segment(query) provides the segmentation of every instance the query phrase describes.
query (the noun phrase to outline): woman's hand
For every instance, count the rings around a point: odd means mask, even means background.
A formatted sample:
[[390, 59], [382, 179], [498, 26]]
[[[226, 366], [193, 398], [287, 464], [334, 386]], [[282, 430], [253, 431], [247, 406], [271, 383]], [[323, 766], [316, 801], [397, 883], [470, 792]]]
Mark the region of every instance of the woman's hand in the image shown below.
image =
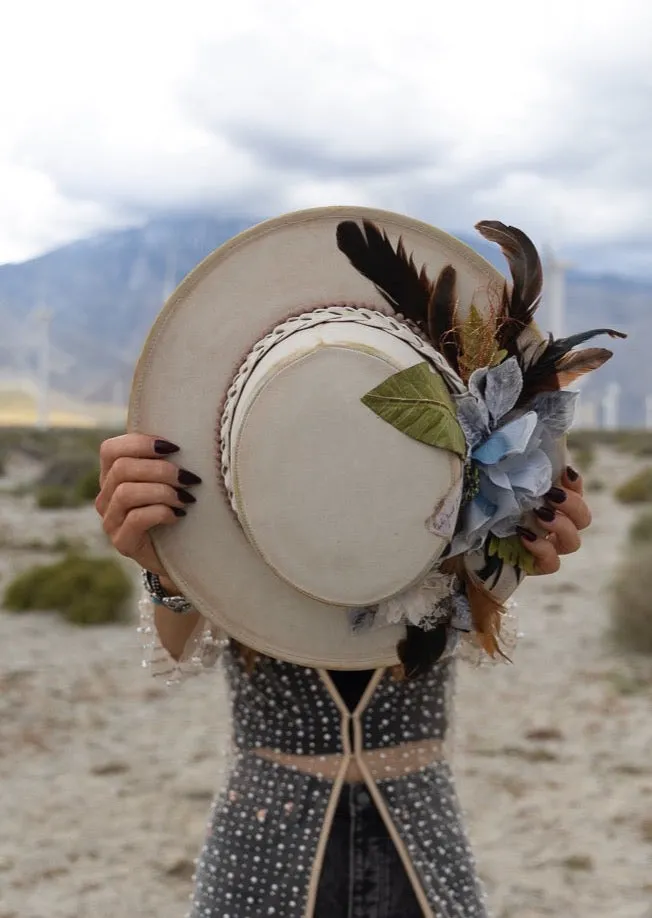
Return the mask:
[[547, 533], [543, 536], [539, 536], [531, 530], [524, 527], [519, 527], [519, 534], [524, 545], [536, 560], [536, 574], [548, 574], [557, 572], [561, 564], [560, 556], [577, 551], [581, 545], [580, 532], [591, 524], [591, 513], [583, 498], [583, 485], [581, 476], [568, 466], [564, 473], [559, 487], [552, 488], [545, 497], [546, 503], [542, 508], [534, 511], [538, 526]]
[[175, 524], [186, 514], [188, 507], [197, 499], [185, 488], [202, 483], [198, 476], [169, 462], [166, 457], [179, 452], [179, 447], [164, 440], [140, 434], [128, 434], [104, 441], [100, 450], [100, 492], [96, 500], [96, 508], [103, 520], [103, 527], [117, 551], [160, 576], [164, 587], [171, 593], [174, 589], [157, 555], [150, 537], [150, 531], [154, 526]]

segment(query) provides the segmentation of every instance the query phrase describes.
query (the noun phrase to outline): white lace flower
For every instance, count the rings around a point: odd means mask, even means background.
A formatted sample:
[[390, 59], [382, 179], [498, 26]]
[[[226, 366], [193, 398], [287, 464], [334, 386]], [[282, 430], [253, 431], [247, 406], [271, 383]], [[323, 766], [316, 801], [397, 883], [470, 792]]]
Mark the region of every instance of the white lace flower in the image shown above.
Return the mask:
[[410, 624], [416, 627], [433, 627], [440, 621], [447, 619], [451, 613], [450, 600], [457, 586], [457, 579], [455, 575], [445, 574], [437, 570], [432, 572], [419, 584], [383, 602], [378, 605], [378, 620], [388, 624]]

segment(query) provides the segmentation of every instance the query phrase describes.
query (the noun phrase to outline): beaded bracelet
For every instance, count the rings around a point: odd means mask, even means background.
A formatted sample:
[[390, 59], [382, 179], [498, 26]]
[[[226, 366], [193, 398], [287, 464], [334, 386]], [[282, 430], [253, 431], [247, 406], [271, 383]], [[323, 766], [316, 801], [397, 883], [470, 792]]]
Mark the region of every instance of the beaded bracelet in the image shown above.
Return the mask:
[[189, 614], [194, 611], [193, 604], [182, 595], [171, 596], [166, 592], [161, 583], [159, 576], [150, 571], [143, 569], [142, 574], [144, 587], [150, 598], [155, 604], [160, 605], [179, 615]]

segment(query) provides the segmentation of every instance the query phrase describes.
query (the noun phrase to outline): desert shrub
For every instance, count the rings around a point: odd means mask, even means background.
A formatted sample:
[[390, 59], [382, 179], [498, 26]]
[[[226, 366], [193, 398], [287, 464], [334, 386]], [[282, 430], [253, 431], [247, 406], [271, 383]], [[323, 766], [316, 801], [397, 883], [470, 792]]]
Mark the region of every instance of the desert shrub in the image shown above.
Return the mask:
[[99, 466], [94, 455], [78, 457], [61, 457], [49, 463], [39, 481], [37, 487], [37, 504], [42, 509], [56, 509], [76, 507], [94, 500], [99, 490]]
[[614, 444], [618, 450], [636, 456], [648, 456], [652, 455], [652, 436], [649, 431], [636, 430], [626, 430], [615, 433], [615, 437]]
[[615, 495], [617, 500], [623, 503], [629, 504], [649, 502], [652, 501], [652, 467], [647, 467], [636, 474], [617, 489]]
[[80, 476], [76, 483], [74, 492], [81, 503], [86, 503], [93, 502], [99, 493], [100, 488], [99, 483], [99, 466], [95, 465], [84, 473]]
[[652, 549], [645, 547], [638, 550], [623, 563], [617, 571], [610, 589], [611, 637], [617, 645], [626, 650], [641, 653], [652, 653]]
[[630, 542], [652, 542], [652, 512], [648, 512], [643, 514], [636, 519], [630, 528], [629, 535]]
[[35, 566], [23, 572], [8, 585], [4, 597], [4, 606], [14, 612], [40, 610], [57, 611], [67, 620], [74, 624], [85, 625], [110, 623], [124, 620], [126, 605], [132, 591], [132, 584], [116, 559], [70, 555], [55, 564]]
[[91, 459], [97, 456], [101, 442], [109, 436], [115, 436], [123, 431], [107, 430], [96, 428], [52, 428], [48, 430], [40, 430], [33, 428], [10, 427], [0, 429], [0, 449], [4, 452], [19, 452], [39, 461], [50, 462], [58, 457], [87, 457]]
[[37, 489], [37, 504], [40, 509], [61, 509], [79, 506], [81, 502], [74, 492], [70, 489], [59, 485], [48, 485]]
[[38, 484], [43, 487], [58, 486], [72, 489], [76, 488], [80, 480], [97, 469], [97, 457], [92, 454], [81, 454], [83, 455], [59, 456], [50, 460], [45, 467], [39, 479]]

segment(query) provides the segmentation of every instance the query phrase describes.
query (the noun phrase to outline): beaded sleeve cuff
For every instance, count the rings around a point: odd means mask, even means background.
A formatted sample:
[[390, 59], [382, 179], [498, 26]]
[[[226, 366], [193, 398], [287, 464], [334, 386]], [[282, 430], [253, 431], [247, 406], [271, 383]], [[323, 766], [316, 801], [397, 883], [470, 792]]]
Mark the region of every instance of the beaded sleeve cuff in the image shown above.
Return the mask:
[[139, 623], [138, 632], [141, 636], [142, 652], [142, 666], [150, 671], [151, 675], [157, 677], [164, 677], [167, 684], [174, 684], [182, 681], [191, 676], [214, 670], [227, 639], [219, 630], [202, 617], [190, 636], [179, 660], [175, 660], [162, 644], [155, 623], [155, 613], [156, 605], [147, 590], [143, 590], [139, 605]]

